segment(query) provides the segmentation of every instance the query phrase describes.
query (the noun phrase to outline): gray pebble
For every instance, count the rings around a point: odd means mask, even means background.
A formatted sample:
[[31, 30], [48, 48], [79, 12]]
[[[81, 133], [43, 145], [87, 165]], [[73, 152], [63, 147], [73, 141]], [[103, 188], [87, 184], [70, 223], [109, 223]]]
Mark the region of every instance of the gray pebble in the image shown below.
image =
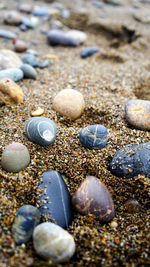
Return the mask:
[[42, 63], [40, 63], [38, 67], [42, 69], [48, 67], [48, 66], [50, 62], [49, 60], [47, 60], [43, 61]]
[[28, 64], [34, 67], [38, 67], [39, 65], [39, 63], [35, 56], [31, 54], [25, 54], [22, 58], [23, 63]]
[[36, 79], [37, 73], [35, 69], [30, 65], [28, 64], [23, 64], [20, 68], [23, 72], [24, 73], [24, 77], [27, 78], [32, 79]]
[[8, 68], [10, 69], [1, 70], [0, 73], [0, 79], [4, 78], [8, 78], [14, 81], [15, 82], [19, 81], [19, 80], [23, 79], [24, 75], [22, 70], [18, 68]]
[[17, 34], [11, 31], [0, 29], [0, 37], [9, 39], [13, 39], [17, 38]]

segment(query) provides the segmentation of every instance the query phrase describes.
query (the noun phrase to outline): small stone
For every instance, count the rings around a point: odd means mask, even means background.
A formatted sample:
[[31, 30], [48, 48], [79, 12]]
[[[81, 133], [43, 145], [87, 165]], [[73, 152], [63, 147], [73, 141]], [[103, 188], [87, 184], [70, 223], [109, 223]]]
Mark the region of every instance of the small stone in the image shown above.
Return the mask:
[[34, 67], [38, 67], [39, 65], [39, 63], [35, 56], [31, 54], [26, 54], [22, 57], [22, 61], [26, 64], [28, 64]]
[[21, 24], [19, 28], [20, 28], [20, 30], [24, 32], [28, 30], [28, 28], [23, 24]]
[[22, 25], [26, 26], [27, 28], [32, 29], [34, 28], [33, 22], [31, 21], [31, 17], [30, 19], [27, 17], [23, 17], [21, 20]]
[[28, 64], [24, 64], [19, 68], [23, 71], [24, 75], [24, 78], [35, 79], [36, 79], [37, 75], [37, 74], [36, 70], [30, 65]]
[[27, 49], [27, 44], [22, 40], [17, 39], [17, 40], [14, 41], [14, 48], [16, 52], [25, 52]]
[[19, 11], [26, 13], [31, 13], [32, 11], [32, 5], [31, 5], [28, 3], [21, 3], [18, 7]]
[[44, 113], [44, 109], [43, 109], [39, 107], [36, 109], [36, 110], [31, 112], [31, 116], [35, 117], [36, 116], [40, 116]]
[[64, 32], [60, 30], [54, 29], [52, 30], [50, 30], [47, 34], [47, 39], [49, 44], [51, 45], [55, 45], [72, 46], [78, 46], [79, 44], [79, 43], [76, 38], [75, 38], [70, 35], [70, 36], [68, 35]]
[[58, 60], [59, 59], [57, 55], [49, 54], [47, 54], [46, 56], [45, 54], [45, 58], [52, 60]]
[[71, 38], [75, 39], [78, 43], [79, 44], [81, 44], [85, 42], [87, 38], [86, 32], [85, 34], [83, 31], [75, 30], [71, 30], [67, 32], [66, 35]]
[[110, 222], [110, 227], [113, 228], [117, 228], [118, 224], [117, 222], [113, 220], [113, 221]]
[[46, 66], [47, 68], [49, 64], [49, 60], [44, 60], [41, 64], [40, 62], [38, 67], [42, 69], [46, 68]]
[[60, 91], [55, 97], [53, 101], [53, 107], [56, 112], [60, 113], [60, 115], [68, 117], [68, 118], [73, 120], [78, 118], [79, 117], [80, 117], [84, 110], [85, 105], [83, 96], [82, 95], [79, 91], [71, 89], [65, 89], [61, 91]]
[[81, 184], [73, 196], [72, 201], [72, 202], [75, 207], [80, 213], [84, 215], [93, 214], [98, 218], [100, 222], [105, 223], [106, 223], [112, 220], [115, 214], [113, 201], [110, 193], [106, 187], [100, 180], [93, 176], [88, 176]]
[[12, 25], [16, 25], [16, 26], [20, 24], [21, 22], [21, 16], [19, 12], [12, 10], [7, 12], [6, 12], [4, 16], [4, 22], [7, 24]]
[[1, 70], [0, 73], [0, 79], [5, 78], [11, 79], [12, 81], [16, 82], [22, 79], [23, 79], [23, 71], [21, 69], [17, 68], [7, 68], [9, 69]]
[[15, 217], [14, 224], [13, 222], [12, 229], [12, 234], [16, 244], [19, 245], [27, 243], [30, 239], [32, 235], [34, 229], [40, 222], [40, 214], [39, 210], [35, 207], [31, 205], [23, 205], [18, 211]]
[[49, 11], [48, 7], [44, 6], [39, 7], [35, 8], [32, 12], [34, 16], [37, 16], [42, 17], [48, 15]]
[[56, 129], [56, 124], [51, 120], [47, 118], [43, 117], [34, 117], [32, 118], [31, 118], [26, 122], [25, 129], [26, 134], [29, 139], [33, 142], [42, 146], [49, 145], [53, 142], [56, 136], [57, 128]]
[[4, 78], [0, 80], [0, 103], [11, 104], [18, 104], [23, 102], [24, 97], [22, 89], [14, 82], [10, 79], [6, 78]]
[[31, 54], [35, 56], [35, 57], [39, 55], [39, 54], [36, 50], [30, 49], [28, 49], [27, 52], [29, 54]]
[[10, 68], [20, 68], [20, 67], [22, 64], [22, 62], [16, 53], [10, 50], [6, 49], [2, 49], [1, 51], [0, 49], [0, 70], [2, 70]]
[[47, 171], [43, 173], [41, 179], [40, 178], [40, 183], [37, 189], [37, 204], [41, 213], [43, 220], [45, 217], [47, 221], [52, 221], [54, 222], [63, 228], [67, 229], [72, 222], [73, 217], [72, 216], [72, 212], [71, 199], [70, 194], [64, 181], [61, 175], [56, 171], [50, 170], [52, 171]]
[[112, 173], [113, 174], [119, 177], [123, 177], [132, 178], [138, 175], [139, 174], [145, 175], [146, 177], [150, 178], [150, 142], [146, 142], [148, 143], [141, 143], [140, 145], [134, 144], [127, 145], [120, 150], [117, 151], [112, 160], [110, 164], [110, 169]]
[[6, 30], [2, 29], [0, 29], [0, 37], [8, 39], [13, 39], [17, 38], [17, 34], [11, 31]]
[[135, 199], [131, 199], [127, 200], [124, 204], [125, 210], [130, 213], [132, 213], [139, 212], [140, 208], [140, 206], [139, 202]]
[[94, 55], [94, 54], [99, 52], [99, 49], [95, 47], [87, 47], [83, 49], [80, 54], [81, 58], [86, 58], [91, 56]]
[[87, 148], [92, 149], [98, 149], [102, 148], [106, 146], [108, 137], [107, 136], [107, 128], [102, 125], [97, 125], [99, 124], [95, 125], [88, 126], [81, 130], [79, 135], [79, 139], [82, 145]]
[[49, 222], [46, 222], [39, 225], [34, 229], [33, 236], [33, 240], [34, 248], [39, 256], [40, 256], [46, 260], [52, 260], [58, 263], [66, 262], [70, 260], [70, 259], [73, 255], [75, 251], [75, 243], [73, 238], [67, 231], [63, 229], [59, 226]]
[[13, 142], [13, 143], [7, 146], [6, 147], [2, 154], [1, 164], [3, 169], [7, 171], [8, 172], [18, 172], [27, 167], [30, 162], [30, 155], [28, 150], [26, 146], [20, 143]]
[[62, 10], [61, 14], [62, 18], [68, 19], [69, 18], [71, 13], [69, 9], [66, 9]]
[[130, 124], [136, 128], [144, 130], [150, 130], [150, 101], [137, 99], [135, 100], [130, 100], [130, 101], [126, 103], [125, 108], [125, 117], [129, 124]]

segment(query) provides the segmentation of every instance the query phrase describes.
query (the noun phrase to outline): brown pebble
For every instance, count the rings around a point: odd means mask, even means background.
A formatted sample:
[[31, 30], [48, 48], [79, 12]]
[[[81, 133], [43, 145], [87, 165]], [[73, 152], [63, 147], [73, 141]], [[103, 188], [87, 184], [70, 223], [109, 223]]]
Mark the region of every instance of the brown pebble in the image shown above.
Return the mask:
[[13, 25], [19, 25], [21, 22], [21, 14], [20, 16], [19, 12], [12, 10], [7, 12], [6, 12], [4, 16], [4, 21], [6, 24]]
[[43, 109], [39, 107], [36, 109], [36, 110], [31, 112], [31, 116], [35, 117], [33, 116], [39, 116], [43, 114], [44, 113], [44, 109]]
[[104, 223], [108, 222], [112, 220], [115, 214], [113, 201], [110, 193], [106, 187], [100, 180], [93, 176], [88, 176], [81, 184], [73, 196], [72, 201], [72, 202], [75, 207], [80, 213], [84, 215], [93, 214], [100, 220], [100, 222]]
[[14, 44], [14, 48], [16, 52], [25, 52], [27, 49], [28, 48], [26, 43], [22, 40], [18, 40], [20, 39], [16, 40], [15, 40]]
[[139, 212], [140, 208], [140, 205], [138, 201], [134, 199], [130, 199], [128, 200], [124, 203], [125, 209], [127, 212], [131, 213], [135, 212]]
[[4, 78], [0, 80], [0, 103], [10, 104], [14, 104], [22, 103], [24, 98], [22, 89], [16, 83], [10, 79], [6, 78]]
[[55, 96], [53, 103], [53, 106], [54, 110], [61, 114], [59, 115], [65, 116], [72, 120], [76, 119], [79, 117], [80, 117], [84, 110], [85, 105], [83, 96], [82, 95], [79, 91], [71, 89], [65, 89], [61, 91]]

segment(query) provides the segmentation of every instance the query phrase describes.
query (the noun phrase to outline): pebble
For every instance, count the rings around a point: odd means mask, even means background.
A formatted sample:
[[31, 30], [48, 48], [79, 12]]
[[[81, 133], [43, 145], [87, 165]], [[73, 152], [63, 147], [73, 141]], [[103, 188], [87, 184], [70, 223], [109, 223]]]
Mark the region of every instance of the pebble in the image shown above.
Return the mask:
[[80, 54], [81, 58], [86, 58], [91, 56], [94, 55], [94, 54], [99, 52], [99, 49], [95, 47], [87, 47], [83, 49]]
[[46, 260], [52, 260], [58, 263], [68, 262], [73, 255], [75, 251], [75, 243], [73, 238], [67, 231], [63, 229], [59, 226], [49, 222], [45, 222], [35, 227], [33, 234], [33, 240], [34, 248], [39, 256], [40, 256]]
[[140, 211], [140, 206], [139, 202], [135, 199], [131, 199], [127, 200], [124, 204], [125, 210], [130, 213], [135, 213]]
[[43, 218], [44, 218], [46, 214], [46, 220], [51, 220], [63, 228], [68, 228], [71, 223], [73, 218], [72, 215], [71, 199], [70, 194], [64, 181], [61, 175], [56, 171], [50, 170], [52, 171], [48, 171], [44, 172], [40, 180], [40, 184], [37, 190], [37, 203], [39, 207], [39, 209]]
[[35, 8], [32, 12], [34, 16], [39, 16], [40, 17], [47, 16], [49, 12], [49, 11], [48, 7], [45, 6], [41, 7], [43, 6]]
[[22, 40], [17, 39], [15, 40], [14, 41], [14, 48], [16, 52], [25, 52], [27, 49], [27, 44]]
[[12, 25], [16, 25], [16, 26], [20, 24], [21, 22], [21, 16], [19, 12], [12, 10], [7, 12], [4, 14], [4, 22], [7, 24]]
[[17, 34], [11, 31], [6, 30], [2, 29], [0, 29], [0, 37], [8, 39], [13, 39], [17, 38]]
[[129, 124], [130, 124], [136, 128], [144, 130], [150, 130], [150, 101], [138, 99], [134, 100], [130, 100], [130, 101], [126, 103], [125, 108], [125, 117]]
[[2, 49], [1, 51], [0, 49], [0, 70], [2, 70], [10, 68], [19, 68], [22, 64], [22, 62], [19, 57], [16, 53], [10, 50], [6, 49]]
[[39, 107], [36, 109], [36, 110], [31, 112], [31, 116], [35, 117], [36, 116], [40, 116], [44, 113], [44, 109]]
[[105, 223], [106, 223], [110, 221], [114, 218], [115, 213], [114, 208], [114, 204], [110, 193], [104, 184], [100, 180], [93, 176], [88, 176], [81, 184], [77, 190], [74, 194], [72, 200], [72, 202], [75, 207], [80, 213], [84, 215], [93, 214], [98, 218], [100, 222]]
[[55, 45], [72, 46], [78, 46], [79, 44], [79, 43], [74, 37], [67, 35], [67, 33], [63, 31], [55, 29], [48, 31], [47, 36], [48, 43], [51, 45]]
[[142, 143], [139, 145], [135, 144], [131, 144], [127, 145], [120, 150], [117, 151], [114, 156], [110, 164], [110, 169], [112, 173], [113, 174], [119, 177], [123, 177], [132, 178], [138, 175], [138, 174], [142, 174], [149, 178], [150, 178], [150, 142], [146, 142], [148, 143]]
[[39, 54], [36, 50], [30, 49], [28, 49], [27, 52], [29, 54], [31, 54], [35, 56], [38, 56]]
[[56, 112], [60, 113], [60, 115], [65, 116], [72, 120], [76, 119], [79, 117], [80, 117], [84, 110], [85, 105], [83, 96], [79, 91], [72, 89], [65, 89], [61, 91], [55, 96], [55, 97], [53, 101], [53, 107]]
[[18, 7], [19, 11], [26, 13], [31, 13], [32, 11], [32, 5], [31, 5], [28, 3], [21, 3]]
[[37, 74], [36, 70], [30, 65], [28, 64], [24, 64], [19, 68], [23, 71], [24, 75], [24, 78], [35, 79], [36, 79], [37, 75]]
[[110, 227], [114, 229], [117, 228], [118, 224], [117, 222], [113, 220], [113, 221], [110, 222]]
[[26, 17], [23, 17], [21, 21], [22, 25], [23, 25], [28, 28], [31, 29], [33, 29], [35, 27], [32, 21], [31, 22], [31, 17], [30, 19]]
[[2, 168], [8, 172], [18, 172], [27, 167], [30, 162], [30, 155], [28, 150], [26, 146], [20, 143], [14, 142], [7, 146], [6, 147], [2, 154], [1, 162]]
[[23, 63], [31, 65], [33, 67], [38, 67], [39, 65], [39, 63], [35, 56], [31, 54], [25, 54], [22, 58]]
[[38, 67], [42, 69], [47, 68], [50, 62], [49, 60], [44, 60], [41, 64], [40, 62]]
[[14, 81], [15, 82], [19, 81], [19, 80], [23, 79], [23, 71], [21, 69], [17, 68], [8, 68], [10, 69], [2, 70], [0, 72], [0, 79], [4, 78], [8, 78]]
[[0, 80], [0, 103], [11, 104], [18, 104], [23, 102], [24, 97], [23, 92], [19, 85], [18, 85], [10, 79], [6, 78], [4, 78]]
[[106, 146], [108, 137], [107, 136], [107, 128], [102, 125], [96, 124], [98, 125], [94, 125], [88, 126], [81, 130], [79, 135], [79, 139], [82, 145], [87, 148], [92, 149], [98, 149], [102, 148]]
[[61, 14], [62, 18], [68, 19], [69, 18], [71, 13], [69, 9], [66, 9], [62, 10]]
[[87, 36], [85, 32], [77, 30], [69, 30], [66, 34], [67, 36], [76, 40], [78, 44], [81, 44], [85, 42], [87, 38]]
[[30, 239], [33, 233], [34, 228], [40, 223], [40, 214], [39, 210], [35, 207], [31, 205], [25, 205], [20, 208], [19, 209], [15, 217], [14, 222], [12, 226], [12, 234], [16, 244], [19, 245], [27, 243]]
[[21, 24], [19, 28], [20, 28], [20, 30], [24, 32], [28, 30], [28, 28], [23, 24]]
[[32, 118], [31, 118], [26, 122], [25, 129], [26, 134], [29, 139], [33, 142], [42, 146], [49, 145], [53, 142], [56, 136], [57, 128], [56, 129], [56, 124], [51, 120], [47, 118], [43, 117], [34, 117]]

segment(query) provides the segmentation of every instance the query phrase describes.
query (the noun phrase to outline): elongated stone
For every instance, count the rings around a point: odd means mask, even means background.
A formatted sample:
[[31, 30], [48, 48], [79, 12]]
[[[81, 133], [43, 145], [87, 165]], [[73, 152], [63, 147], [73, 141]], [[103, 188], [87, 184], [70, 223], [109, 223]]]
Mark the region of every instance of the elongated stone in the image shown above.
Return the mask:
[[39, 210], [35, 207], [31, 205], [23, 205], [18, 211], [15, 217], [14, 224], [13, 222], [12, 229], [12, 234], [16, 244], [21, 245], [19, 244], [27, 243], [30, 239], [31, 237], [35, 226], [39, 224], [40, 220], [40, 214]]
[[60, 174], [56, 171], [47, 171], [45, 172], [44, 172], [41, 178], [39, 187], [37, 189], [37, 203], [42, 216], [47, 218], [45, 219], [50, 220], [52, 220], [61, 227], [66, 228], [71, 224], [72, 220], [72, 215], [71, 200], [69, 192], [65, 183], [63, 179]]
[[43, 146], [50, 145], [54, 140], [55, 139], [57, 130], [56, 125], [53, 121], [47, 118], [43, 117], [39, 116], [41, 117], [35, 117], [31, 118], [26, 122], [25, 129], [26, 134], [29, 139], [35, 143], [40, 145]]
[[87, 47], [83, 49], [80, 54], [81, 58], [86, 58], [91, 56], [100, 51], [99, 50], [99, 49], [95, 47]]
[[55, 45], [72, 46], [77, 46], [79, 45], [79, 41], [75, 38], [70, 35], [66, 35], [68, 34], [60, 30], [50, 30], [47, 34], [48, 43], [51, 45]]
[[4, 78], [8, 78], [14, 81], [15, 82], [19, 81], [19, 80], [23, 79], [23, 71], [21, 69], [17, 68], [8, 68], [10, 69], [1, 70], [0, 73], [0, 79]]
[[17, 34], [11, 31], [6, 30], [2, 29], [0, 29], [0, 37], [8, 39], [13, 39], [17, 38]]
[[28, 64], [23, 64], [20, 68], [23, 72], [24, 73], [24, 77], [27, 78], [32, 79], [36, 79], [37, 73], [35, 69], [30, 65]]

